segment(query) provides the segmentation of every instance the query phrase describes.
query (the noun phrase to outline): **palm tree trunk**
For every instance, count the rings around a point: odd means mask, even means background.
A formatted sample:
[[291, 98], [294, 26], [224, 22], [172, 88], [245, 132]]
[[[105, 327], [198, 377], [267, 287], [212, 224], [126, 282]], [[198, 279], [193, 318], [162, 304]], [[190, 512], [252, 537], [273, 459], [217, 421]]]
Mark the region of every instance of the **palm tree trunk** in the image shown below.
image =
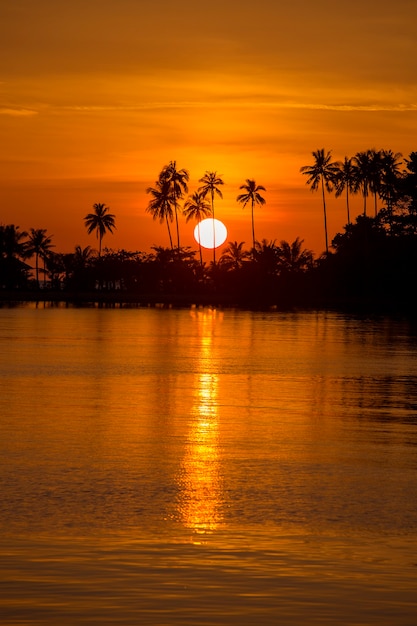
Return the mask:
[[367, 213], [367, 206], [366, 208], [367, 201], [367, 197], [368, 191], [367, 186], [365, 183], [363, 191], [364, 203], [364, 217], [366, 217]]
[[176, 222], [177, 240], [177, 249], [179, 253], [180, 247], [180, 243], [179, 226], [178, 217], [177, 206], [175, 202], [175, 214]]
[[216, 244], [215, 229], [215, 225], [214, 218], [215, 220], [214, 207], [214, 191], [215, 190], [211, 189], [212, 212], [213, 226], [213, 265], [216, 265]]
[[255, 249], [255, 238], [254, 219], [254, 201], [252, 198], [252, 208], [251, 206], [252, 214], [252, 235], [253, 245], [253, 249]]
[[168, 217], [166, 214], [166, 221], [169, 238], [171, 250], [173, 250], [173, 246], [172, 237], [169, 224]]
[[326, 204], [325, 199], [325, 195], [323, 177], [321, 177], [322, 195], [323, 202], [324, 218], [324, 225], [325, 237], [326, 255], [328, 252], [328, 242], [327, 223]]
[[39, 290], [39, 272], [38, 261], [39, 255], [36, 251], [35, 258], [35, 262], [36, 280], [36, 285]]
[[45, 290], [46, 288], [46, 257], [44, 253], [43, 258], [43, 271], [44, 275], [43, 278], [43, 284]]
[[347, 186], [346, 189], [346, 199], [347, 215], [348, 225], [350, 225], [350, 215], [349, 198], [349, 190]]
[[202, 249], [200, 241], [201, 241], [200, 234], [200, 223], [199, 221], [197, 226], [198, 232], [198, 238], [199, 248], [200, 262], [201, 266], [203, 266], [202, 251]]

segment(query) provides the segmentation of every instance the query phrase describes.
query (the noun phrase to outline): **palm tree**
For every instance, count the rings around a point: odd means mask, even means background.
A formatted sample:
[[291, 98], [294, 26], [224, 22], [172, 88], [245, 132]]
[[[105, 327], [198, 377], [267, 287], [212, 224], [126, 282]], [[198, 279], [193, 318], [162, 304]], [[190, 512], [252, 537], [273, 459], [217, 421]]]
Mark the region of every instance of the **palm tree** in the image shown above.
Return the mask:
[[374, 198], [374, 217], [377, 217], [378, 212], [377, 205], [377, 199], [381, 191], [383, 162], [382, 151], [377, 151], [373, 149], [369, 151], [370, 153], [370, 189], [373, 194]]
[[290, 273], [304, 271], [310, 268], [313, 262], [313, 253], [309, 250], [301, 248], [305, 240], [300, 240], [298, 236], [291, 244], [284, 240], [281, 241], [277, 249], [277, 252], [281, 269]]
[[85, 268], [94, 257], [96, 253], [89, 245], [83, 248], [79, 245], [76, 245], [74, 253], [74, 264], [78, 267]]
[[46, 229], [37, 229], [31, 228], [29, 232], [29, 238], [26, 243], [25, 256], [29, 258], [35, 255], [35, 262], [36, 284], [39, 289], [39, 257], [43, 259], [44, 263], [44, 278], [46, 274], [45, 269], [45, 260], [49, 250], [53, 247], [51, 236], [46, 236]]
[[99, 240], [99, 257], [101, 256], [102, 240], [107, 231], [108, 232], [112, 233], [115, 228], [115, 215], [109, 213], [110, 208], [102, 203], [97, 203], [93, 205], [94, 213], [89, 213], [84, 219], [88, 234], [91, 234], [95, 229], [97, 237]]
[[335, 185], [336, 197], [339, 197], [345, 190], [346, 192], [347, 224], [351, 223], [350, 217], [349, 194], [356, 192], [356, 182], [355, 169], [352, 158], [345, 157], [343, 163], [339, 163], [335, 177], [334, 184]]
[[246, 183], [242, 185], [238, 188], [246, 192], [237, 196], [237, 202], [241, 203], [244, 208], [249, 201], [251, 202], [252, 222], [252, 235], [253, 249], [255, 249], [255, 241], [254, 218], [254, 208], [255, 204], [260, 205], [264, 205], [266, 201], [259, 192], [267, 190], [261, 185], [256, 185], [255, 180], [251, 179], [246, 179]]
[[[198, 224], [197, 228], [199, 229], [199, 223], [201, 219], [207, 217], [213, 213], [208, 202], [204, 199], [204, 195], [196, 191], [193, 195], [188, 197], [184, 204], [183, 213], [186, 218], [186, 224], [192, 219], [196, 220]], [[202, 254], [202, 250], [199, 236], [198, 238], [201, 267], [203, 265]]]
[[313, 151], [312, 154], [314, 158], [314, 164], [300, 167], [300, 172], [308, 176], [306, 184], [311, 185], [311, 190], [315, 191], [321, 186], [322, 194], [324, 217], [325, 242], [326, 248], [326, 255], [328, 252], [328, 244], [327, 221], [325, 193], [325, 189], [329, 192], [333, 191], [333, 186], [339, 167], [339, 162], [331, 162], [331, 150], [326, 153], [324, 149], [318, 149], [317, 151]]
[[381, 150], [381, 157], [382, 162], [381, 169], [381, 179], [380, 192], [382, 197], [386, 202], [388, 213], [391, 220], [392, 206], [398, 191], [398, 183], [402, 176], [400, 168], [402, 164], [402, 153], [395, 153], [391, 150]]
[[0, 257], [9, 259], [24, 256], [26, 242], [22, 241], [27, 235], [27, 231], [21, 231], [19, 226], [15, 226], [13, 223], [9, 225], [0, 225]]
[[246, 260], [250, 258], [250, 253], [242, 248], [245, 242], [230, 241], [224, 250], [219, 260], [219, 264], [227, 270], [231, 269], [234, 270], [238, 270], [242, 268]]
[[[223, 198], [222, 192], [218, 187], [224, 184], [224, 182], [221, 177], [217, 175], [217, 172], [212, 172], [206, 171], [205, 175], [198, 181], [204, 184], [197, 190], [205, 197], [209, 192], [211, 197], [211, 211], [212, 219], [215, 220], [214, 203], [214, 195], [217, 194], [221, 198]], [[215, 266], [216, 260], [216, 252], [215, 229], [213, 226], [213, 262]]]
[[188, 171], [184, 169], [178, 170], [177, 168], [176, 161], [172, 161], [162, 169], [159, 179], [162, 183], [165, 182], [169, 184], [170, 194], [174, 207], [177, 235], [177, 249], [180, 250], [179, 222], [178, 221], [178, 200], [182, 198], [184, 194], [188, 192], [188, 185], [189, 175]]
[[274, 240], [268, 240], [264, 238], [261, 242], [256, 241], [253, 251], [253, 257], [255, 261], [261, 269], [263, 276], [275, 276], [277, 273], [279, 258], [278, 253], [279, 249]]
[[11, 289], [17, 286], [25, 284], [27, 280], [30, 267], [21, 260], [25, 257], [25, 251], [26, 243], [23, 239], [27, 236], [27, 232], [21, 231], [19, 227], [13, 224], [5, 225], [0, 225], [0, 288], [4, 287]]
[[173, 249], [173, 245], [171, 231], [169, 223], [173, 221], [172, 197], [170, 190], [170, 182], [161, 178], [155, 183], [155, 187], [148, 187], [145, 193], [149, 193], [152, 197], [145, 211], [152, 215], [154, 220], [159, 219], [161, 223], [166, 222], [169, 238], [171, 250]]
[[371, 149], [366, 151], [358, 152], [353, 158], [356, 175], [356, 180], [355, 187], [356, 191], [360, 190], [362, 193], [364, 201], [364, 209], [363, 214], [366, 218], [367, 208], [367, 198], [371, 186], [372, 172], [372, 153]]

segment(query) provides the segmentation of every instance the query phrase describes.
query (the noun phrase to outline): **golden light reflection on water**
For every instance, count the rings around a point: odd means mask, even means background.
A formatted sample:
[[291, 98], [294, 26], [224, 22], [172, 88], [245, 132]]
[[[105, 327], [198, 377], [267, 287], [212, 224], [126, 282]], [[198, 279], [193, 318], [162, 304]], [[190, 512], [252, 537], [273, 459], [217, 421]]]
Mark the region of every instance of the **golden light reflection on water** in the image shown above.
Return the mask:
[[223, 319], [214, 309], [205, 309], [191, 312], [192, 318], [198, 326], [198, 352], [196, 356], [198, 363], [198, 373], [195, 377], [194, 399], [186, 442], [186, 450], [181, 465], [179, 480], [180, 491], [178, 508], [181, 520], [185, 526], [199, 533], [209, 532], [219, 528], [222, 523], [222, 506], [223, 498], [219, 459], [218, 408], [218, 376], [213, 370], [212, 350], [215, 324]]

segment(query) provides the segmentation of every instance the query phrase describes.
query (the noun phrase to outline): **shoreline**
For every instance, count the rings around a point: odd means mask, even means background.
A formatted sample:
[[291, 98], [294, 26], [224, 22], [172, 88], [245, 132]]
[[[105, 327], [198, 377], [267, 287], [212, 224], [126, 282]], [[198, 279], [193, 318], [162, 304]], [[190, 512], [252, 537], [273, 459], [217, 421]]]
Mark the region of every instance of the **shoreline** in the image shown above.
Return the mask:
[[350, 314], [379, 315], [400, 315], [417, 319], [417, 305], [408, 301], [399, 301], [370, 299], [355, 299], [343, 300], [323, 298], [318, 298], [293, 301], [285, 298], [280, 302], [266, 299], [258, 300], [249, 297], [242, 300], [237, 300], [229, 295], [219, 294], [159, 293], [139, 294], [123, 291], [70, 292], [42, 290], [38, 291], [0, 291], [0, 307], [30, 303], [86, 307], [91, 306], [114, 308], [126, 308], [130, 307], [143, 308], [219, 308], [277, 312], [294, 311], [334, 311]]

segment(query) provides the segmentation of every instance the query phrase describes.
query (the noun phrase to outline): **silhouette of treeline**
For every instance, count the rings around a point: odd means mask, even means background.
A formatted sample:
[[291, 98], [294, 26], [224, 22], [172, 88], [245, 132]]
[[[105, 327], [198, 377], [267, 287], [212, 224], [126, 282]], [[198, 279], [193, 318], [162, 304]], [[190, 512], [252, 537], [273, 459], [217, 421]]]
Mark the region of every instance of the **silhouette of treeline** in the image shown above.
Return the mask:
[[[244, 242], [230, 241], [216, 261], [215, 254], [209, 264], [203, 263], [198, 251], [180, 245], [178, 214], [195, 217], [197, 200], [205, 202], [203, 216], [214, 215], [214, 195], [222, 196], [218, 185], [224, 184], [215, 172], [206, 172], [201, 189], [185, 199], [182, 209], [179, 203], [186, 191], [183, 169], [179, 171], [183, 182], [169, 191], [167, 180], [161, 175], [150, 192], [151, 200], [147, 210], [166, 225], [175, 220], [177, 236], [176, 246], [165, 247], [153, 246], [150, 253], [102, 248], [102, 237], [115, 228], [115, 217], [104, 204], [94, 204], [94, 212], [83, 218], [89, 233], [95, 231], [99, 240], [99, 250], [77, 246], [73, 253], [54, 252], [52, 240], [45, 229], [30, 229], [27, 233], [14, 225], [0, 225], [0, 286], [3, 299], [41, 298], [152, 303], [233, 305], [249, 307], [332, 306], [415, 311], [415, 279], [417, 271], [417, 152], [413, 152], [402, 163], [401, 155], [386, 151], [370, 150], [340, 162], [332, 161], [331, 154], [323, 149], [313, 152], [314, 163], [300, 168], [311, 188], [322, 192], [326, 242], [327, 244], [326, 193], [346, 194], [347, 221], [343, 232], [335, 236], [329, 249], [317, 258], [303, 246], [303, 240], [298, 237], [292, 242], [254, 239], [251, 248], [245, 248]], [[242, 204], [251, 203], [253, 235], [254, 231], [253, 208], [263, 204], [256, 195], [265, 188], [248, 179], [239, 200]], [[352, 222], [348, 197], [356, 192], [363, 195], [363, 212]], [[164, 196], [161, 206], [168, 207], [167, 212], [154, 208], [160, 199], [159, 192]], [[368, 197], [372, 196], [373, 216], [369, 216]], [[26, 262], [34, 257], [34, 268]], [[204, 200], [208, 193], [211, 203]]]

